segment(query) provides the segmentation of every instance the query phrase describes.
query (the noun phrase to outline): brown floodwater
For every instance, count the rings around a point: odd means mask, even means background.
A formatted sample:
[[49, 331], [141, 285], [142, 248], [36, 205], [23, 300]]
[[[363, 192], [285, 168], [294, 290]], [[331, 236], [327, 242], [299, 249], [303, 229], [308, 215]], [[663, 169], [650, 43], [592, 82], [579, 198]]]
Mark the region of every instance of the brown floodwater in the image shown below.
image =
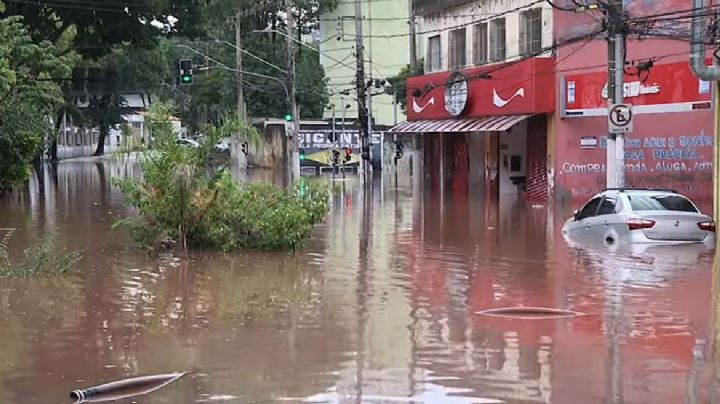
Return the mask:
[[[340, 181], [327, 219], [298, 254], [245, 253], [230, 255], [196, 252], [189, 261], [167, 256], [150, 259], [122, 231], [110, 229], [114, 219], [126, 213], [120, 194], [110, 186], [112, 175], [138, 175], [131, 163], [80, 161], [48, 167], [33, 177], [27, 190], [0, 202], [0, 228], [18, 228], [9, 248], [17, 255], [31, 239], [55, 231], [67, 248], [83, 250], [80, 268], [68, 276], [30, 280], [0, 280], [0, 403], [67, 403], [70, 391], [134, 376], [187, 371], [191, 374], [147, 395], [126, 399], [119, 403], [464, 403], [716, 403], [720, 394], [718, 280], [713, 273], [713, 254], [694, 248], [673, 247], [614, 250], [601, 246], [567, 244], [559, 228], [573, 208], [531, 206], [509, 200], [491, 202], [475, 197], [429, 195], [407, 173], [375, 182], [372, 193], [365, 193], [354, 175]], [[508, 310], [504, 316], [482, 314], [486, 310], [517, 307], [559, 309], [578, 314], [569, 316], [534, 316], [535, 309]], [[282, 176], [266, 172], [251, 172], [248, 179], [282, 182]]]

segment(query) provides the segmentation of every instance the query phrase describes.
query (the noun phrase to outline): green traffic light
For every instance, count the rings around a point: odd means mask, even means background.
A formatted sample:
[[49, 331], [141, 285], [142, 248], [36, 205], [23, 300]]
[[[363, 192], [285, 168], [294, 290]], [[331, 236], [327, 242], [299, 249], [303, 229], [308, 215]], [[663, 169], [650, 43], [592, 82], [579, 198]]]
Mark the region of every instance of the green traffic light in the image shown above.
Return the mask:
[[293, 120], [292, 115], [290, 114], [286, 114], [284, 118], [284, 119], [286, 119], [284, 120], [289, 122]]
[[183, 76], [183, 78], [182, 78], [184, 82], [188, 82], [192, 79], [188, 76]]
[[300, 160], [304, 160], [305, 159], [305, 155], [303, 154], [300, 155]]

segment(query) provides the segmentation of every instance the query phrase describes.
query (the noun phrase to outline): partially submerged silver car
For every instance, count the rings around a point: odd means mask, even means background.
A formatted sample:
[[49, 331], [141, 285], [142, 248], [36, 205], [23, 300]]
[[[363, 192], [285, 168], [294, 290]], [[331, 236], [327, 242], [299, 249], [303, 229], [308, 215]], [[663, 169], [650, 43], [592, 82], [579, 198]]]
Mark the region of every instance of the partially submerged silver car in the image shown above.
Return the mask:
[[565, 222], [562, 231], [566, 237], [574, 239], [588, 239], [603, 240], [606, 244], [625, 243], [702, 243], [708, 246], [715, 246], [715, 223], [711, 217], [704, 215], [690, 199], [674, 191], [644, 189], [624, 188], [622, 189], [606, 189], [595, 196]]

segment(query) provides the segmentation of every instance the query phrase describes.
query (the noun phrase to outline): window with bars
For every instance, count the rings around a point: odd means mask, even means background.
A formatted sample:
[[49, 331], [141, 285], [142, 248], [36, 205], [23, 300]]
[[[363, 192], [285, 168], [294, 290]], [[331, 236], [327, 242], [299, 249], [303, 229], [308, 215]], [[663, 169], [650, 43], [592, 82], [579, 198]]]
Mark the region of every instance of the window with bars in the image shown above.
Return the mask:
[[520, 14], [519, 35], [520, 54], [524, 56], [532, 54], [537, 54], [541, 51], [542, 43], [542, 17], [540, 8], [525, 11]]
[[451, 31], [449, 39], [450, 45], [449, 62], [450, 60], [450, 69], [462, 68], [466, 66], [466, 55], [467, 51], [466, 42], [466, 28], [462, 28]]
[[441, 39], [439, 35], [428, 38], [428, 69], [430, 72], [443, 70], [442, 69]]
[[490, 58], [492, 62], [504, 61], [506, 57], [506, 23], [505, 18], [497, 18], [499, 19], [492, 20], [490, 24], [490, 33], [489, 37], [490, 47]]
[[473, 53], [473, 64], [478, 65], [484, 64], [488, 62], [488, 23], [481, 23], [474, 26], [474, 35], [473, 42], [474, 40]]

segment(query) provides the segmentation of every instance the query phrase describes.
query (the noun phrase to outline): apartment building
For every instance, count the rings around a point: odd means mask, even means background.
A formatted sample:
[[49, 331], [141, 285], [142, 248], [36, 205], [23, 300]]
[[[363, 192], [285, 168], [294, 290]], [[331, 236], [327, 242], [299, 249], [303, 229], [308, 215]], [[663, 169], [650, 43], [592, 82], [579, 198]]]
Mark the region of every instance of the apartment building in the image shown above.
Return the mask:
[[[320, 61], [329, 80], [330, 100], [331, 108], [325, 111], [325, 118], [331, 118], [334, 110], [335, 116], [339, 119], [344, 116], [349, 119], [358, 117], [357, 98], [355, 88], [356, 58], [355, 54], [356, 42], [356, 15], [354, 1], [341, 0], [333, 11], [324, 13], [320, 16]], [[374, 0], [361, 1], [365, 70], [367, 80], [376, 79], [382, 80], [396, 75], [410, 63], [409, 27], [409, 0], [380, 1]], [[396, 108], [391, 94], [384, 93], [383, 88], [373, 88], [372, 92], [371, 110], [374, 121], [377, 125], [394, 125], [396, 117]], [[401, 121], [406, 118], [398, 106], [397, 111], [397, 119]]]

